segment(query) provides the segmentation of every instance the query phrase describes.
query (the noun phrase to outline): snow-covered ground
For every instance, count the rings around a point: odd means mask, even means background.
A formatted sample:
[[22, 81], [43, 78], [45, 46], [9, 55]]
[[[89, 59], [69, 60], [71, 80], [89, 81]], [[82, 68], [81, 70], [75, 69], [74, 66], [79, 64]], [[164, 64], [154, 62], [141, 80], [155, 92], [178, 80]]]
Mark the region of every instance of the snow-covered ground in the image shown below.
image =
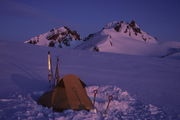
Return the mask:
[[[0, 119], [4, 119], [4, 120], [8, 119], [10, 120], [14, 119], [23, 120], [49, 120], [47, 119], [54, 120], [52, 119], [59, 120], [123, 120], [134, 119], [132, 120], [140, 119], [161, 120], [168, 119], [168, 117], [165, 112], [161, 109], [157, 107], [150, 104], [146, 105], [141, 102], [136, 100], [129, 95], [128, 92], [124, 91], [117, 87], [109, 86], [89, 86], [91, 87], [87, 87], [87, 92], [90, 98], [93, 100], [93, 96], [94, 96], [93, 92], [94, 90], [98, 90], [98, 92], [95, 103], [96, 109], [89, 111], [79, 111], [67, 110], [61, 113], [53, 112], [52, 109], [49, 109], [41, 106], [36, 103], [36, 100], [38, 96], [42, 95], [43, 92], [34, 92], [30, 94], [24, 95], [15, 93], [11, 98], [7, 99], [0, 99], [1, 103], [0, 104], [1, 108], [0, 115], [1, 115]], [[113, 99], [110, 103], [110, 104], [107, 110], [106, 108], [108, 103], [108, 95], [113, 95]]]
[[[120, 119], [125, 120], [140, 119], [165, 120], [163, 119], [176, 120], [180, 119], [180, 55], [172, 56], [168, 56], [163, 58], [157, 57], [138, 56], [132, 55], [127, 55], [108, 53], [99, 53], [87, 51], [67, 49], [59, 49], [36, 46], [20, 43], [16, 43], [0, 41], [0, 93], [0, 119], [26, 119], [33, 120], [37, 119], [41, 120], [48, 119], [57, 119], [55, 120], [72, 119], [76, 120], [83, 119], [108, 119], [116, 120]], [[55, 59], [57, 55], [60, 58], [61, 76], [72, 73], [77, 75], [88, 85], [87, 90], [89, 97], [92, 99], [94, 89], [98, 88], [98, 92], [96, 104], [98, 112], [90, 111], [91, 112], [83, 111], [76, 111], [68, 110], [61, 113], [53, 113], [51, 109], [44, 108], [36, 103], [37, 98], [45, 91], [48, 89], [47, 72], [47, 51], [50, 50], [54, 59], [53, 64], [55, 64]], [[108, 101], [108, 95], [113, 95], [113, 99], [108, 110], [107, 114], [103, 114]]]

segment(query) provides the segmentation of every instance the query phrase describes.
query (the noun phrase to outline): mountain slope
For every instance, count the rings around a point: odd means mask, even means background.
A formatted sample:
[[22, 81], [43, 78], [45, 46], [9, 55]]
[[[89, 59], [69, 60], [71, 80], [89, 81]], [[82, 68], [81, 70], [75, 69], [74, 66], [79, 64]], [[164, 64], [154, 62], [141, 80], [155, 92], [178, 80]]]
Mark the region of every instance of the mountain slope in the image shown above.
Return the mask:
[[69, 28], [65, 26], [64, 27], [56, 28], [53, 29], [48, 32], [37, 36], [32, 38], [29, 40], [25, 41], [25, 43], [28, 43], [42, 46], [57, 47], [63, 48], [66, 47], [70, 47], [72, 48], [78, 44], [82, 43], [81, 42], [80, 39], [80, 35], [75, 31], [74, 31]]
[[155, 38], [151, 36], [147, 33], [140, 29], [140, 28], [133, 19], [130, 23], [125, 23], [127, 22], [121, 21], [119, 22], [115, 21], [106, 25], [105, 26], [103, 29], [103, 30], [106, 29], [107, 31], [105, 34], [111, 35], [112, 31], [109, 33], [108, 33], [108, 29], [113, 29], [117, 32], [120, 32], [117, 34], [121, 34], [121, 36], [124, 36], [132, 38], [138, 40], [143, 41], [147, 43], [157, 43], [157, 42], [156, 38]]
[[155, 56], [159, 56], [165, 57], [180, 53], [179, 52], [180, 46], [180, 42], [167, 42], [161, 43], [157, 41], [158, 40], [145, 32], [137, 25], [135, 21], [132, 21], [129, 23], [121, 21], [120, 22], [116, 21], [108, 24], [103, 27], [103, 29], [98, 32], [91, 34], [82, 40], [77, 32], [70, 29], [71, 28], [65, 27], [55, 28], [46, 33], [36, 36], [25, 42], [26, 43], [34, 44], [36, 45], [53, 47], [64, 48], [70, 48], [87, 50], [94, 51], [105, 52], [118, 53], [132, 55], [136, 55]]
[[155, 38], [151, 36], [147, 33], [141, 30], [137, 24], [136, 25], [135, 21], [131, 21], [130, 23], [126, 23], [122, 21], [120, 22], [115, 22], [117, 21], [105, 25], [105, 26], [102, 30], [96, 33], [90, 35], [84, 39], [85, 42], [77, 47], [77, 48], [82, 49], [87, 49], [104, 52], [122, 53], [127, 54], [146, 54], [152, 50], [150, 46], [155, 47], [158, 42]]

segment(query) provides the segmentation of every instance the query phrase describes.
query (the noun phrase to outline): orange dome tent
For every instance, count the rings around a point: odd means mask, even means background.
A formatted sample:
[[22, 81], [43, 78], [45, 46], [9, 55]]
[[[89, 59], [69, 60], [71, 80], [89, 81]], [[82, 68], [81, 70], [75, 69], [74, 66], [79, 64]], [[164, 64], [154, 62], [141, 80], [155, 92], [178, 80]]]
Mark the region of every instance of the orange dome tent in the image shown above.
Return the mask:
[[80, 79], [80, 78], [75, 75], [71, 74], [67, 74], [69, 75], [65, 75], [56, 85], [55, 88], [50, 91], [45, 93], [39, 98], [38, 103], [42, 105], [47, 107], [51, 107], [56, 111], [62, 111], [66, 109], [81, 110], [89, 110], [93, 108], [93, 105], [86, 92], [85, 87], [86, 86]]

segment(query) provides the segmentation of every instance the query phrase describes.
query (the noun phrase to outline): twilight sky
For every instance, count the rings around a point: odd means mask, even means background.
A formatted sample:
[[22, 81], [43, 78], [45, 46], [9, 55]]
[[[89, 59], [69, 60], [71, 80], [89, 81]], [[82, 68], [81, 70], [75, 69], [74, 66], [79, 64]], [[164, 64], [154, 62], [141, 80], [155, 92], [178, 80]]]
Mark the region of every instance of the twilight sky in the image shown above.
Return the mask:
[[66, 25], [73, 29], [78, 31], [83, 37], [91, 33], [99, 31], [104, 25], [110, 22], [115, 21], [124, 21], [129, 22], [134, 19], [140, 27], [146, 32], [157, 38], [162, 41], [180, 41], [180, 0], [0, 0], [0, 40], [20, 41], [24, 41], [29, 39], [34, 36], [48, 31], [54, 27], [58, 27]]

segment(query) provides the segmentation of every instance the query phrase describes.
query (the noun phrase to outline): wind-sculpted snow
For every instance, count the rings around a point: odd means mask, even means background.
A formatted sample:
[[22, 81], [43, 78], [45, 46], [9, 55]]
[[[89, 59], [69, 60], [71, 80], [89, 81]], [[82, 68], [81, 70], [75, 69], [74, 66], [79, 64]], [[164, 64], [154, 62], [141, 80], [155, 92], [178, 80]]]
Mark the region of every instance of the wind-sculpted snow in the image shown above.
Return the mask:
[[[168, 119], [169, 115], [168, 117], [165, 112], [161, 109], [157, 107], [150, 104], [148, 105], [144, 104], [130, 96], [130, 94], [126, 91], [121, 90], [119, 87], [109, 86], [90, 86], [86, 88], [88, 94], [91, 100], [93, 100], [94, 93], [93, 92], [94, 90], [98, 90], [95, 105], [96, 110], [86, 111], [79, 111], [67, 110], [63, 112], [59, 113], [57, 112], [53, 112], [52, 110], [37, 104], [36, 102], [37, 98], [44, 92], [34, 92], [31, 94], [26, 95], [18, 94], [18, 93], [14, 95], [7, 99], [0, 99], [0, 119], [5, 120], [59, 120], [136, 120], [138, 119], [143, 120], [147, 119], [148, 120], [164, 120]], [[108, 100], [108, 96], [111, 95], [114, 97], [110, 103], [110, 105], [105, 115], [105, 110], [107, 106]]]

